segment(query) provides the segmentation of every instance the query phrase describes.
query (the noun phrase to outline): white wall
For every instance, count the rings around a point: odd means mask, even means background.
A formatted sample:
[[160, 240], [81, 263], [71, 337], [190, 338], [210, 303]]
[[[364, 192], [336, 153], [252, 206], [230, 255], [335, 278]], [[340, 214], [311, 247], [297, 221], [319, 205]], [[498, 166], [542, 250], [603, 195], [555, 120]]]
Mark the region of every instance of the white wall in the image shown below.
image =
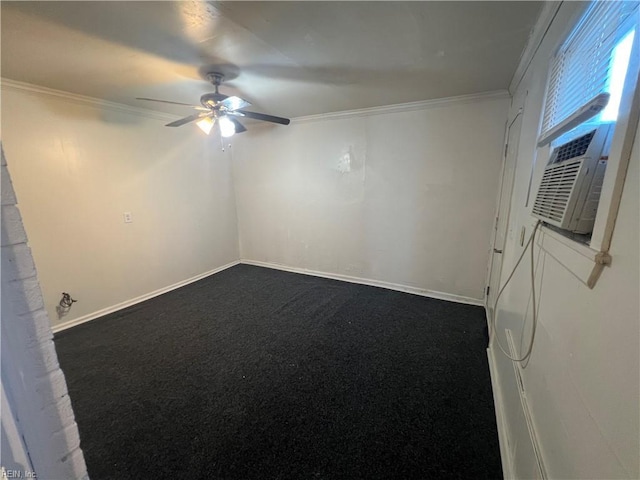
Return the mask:
[[27, 238], [16, 202], [16, 197], [5, 161], [5, 155], [1, 154], [2, 192], [2, 214], [0, 223], [1, 237], [1, 359], [1, 400], [2, 414], [0, 424], [1, 443], [0, 463], [8, 475], [1, 478], [31, 478], [88, 479], [78, 431], [64, 376], [59, 365], [53, 341], [51, 327], [44, 308], [44, 304]]
[[[238, 260], [238, 244], [234, 195], [228, 154], [222, 153], [218, 142], [193, 128], [165, 128], [167, 121], [96, 103], [22, 90], [2, 84], [2, 139], [38, 271], [48, 313], [54, 325], [72, 320], [158, 290]], [[64, 318], [58, 319], [56, 308], [63, 292], [70, 292], [78, 301]], [[125, 224], [122, 217], [126, 210], [133, 214], [133, 223]]]
[[242, 259], [355, 277], [412, 287], [415, 291], [440, 292], [467, 300], [483, 298], [489, 246], [509, 98], [503, 94], [425, 103], [418, 109], [382, 109], [351, 115], [336, 115], [293, 122], [289, 127], [253, 128], [250, 136], [236, 140], [232, 151]]
[[[638, 132], [626, 180], [611, 247], [612, 265], [606, 268], [592, 291], [549, 254], [537, 249], [537, 287], [539, 294], [539, 323], [532, 357], [522, 372], [525, 395], [539, 443], [548, 478], [640, 478], [639, 456], [640, 354], [640, 312], [638, 300], [640, 261], [639, 255], [640, 159]], [[535, 153], [535, 141], [539, 127], [549, 57], [580, 8], [578, 3], [565, 2], [515, 93], [511, 117], [526, 98], [505, 252], [503, 283], [521, 251], [519, 236], [522, 226], [526, 227], [528, 236], [535, 219], [525, 205]], [[506, 417], [509, 457], [515, 478], [531, 478], [535, 473], [535, 462], [530, 449], [525, 448], [529, 436], [511, 362], [495, 348], [489, 353], [495, 362], [501, 407]], [[512, 329], [519, 346], [528, 339], [531, 323], [529, 268], [525, 263], [505, 292], [498, 310], [499, 333], [504, 343], [504, 328]], [[545, 163], [539, 160], [535, 166], [533, 196]], [[526, 329], [521, 328], [526, 317]]]

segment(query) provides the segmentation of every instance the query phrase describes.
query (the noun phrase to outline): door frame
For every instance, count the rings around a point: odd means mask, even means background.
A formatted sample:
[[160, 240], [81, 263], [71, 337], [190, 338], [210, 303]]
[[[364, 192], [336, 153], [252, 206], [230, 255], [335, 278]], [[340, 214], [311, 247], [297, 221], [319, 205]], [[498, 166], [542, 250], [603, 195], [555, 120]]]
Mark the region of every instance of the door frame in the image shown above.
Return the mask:
[[[519, 144], [525, 105], [528, 94], [526, 91], [524, 98], [519, 101], [520, 106], [514, 109], [515, 98], [512, 98], [512, 103], [510, 109], [510, 114], [505, 125], [505, 132], [502, 155], [502, 165], [500, 175], [500, 184], [497, 197], [490, 248], [484, 297], [484, 303], [487, 314], [487, 321], [489, 321], [493, 306], [490, 301], [497, 293], [502, 275], [502, 270], [504, 259], [504, 249], [508, 232], [512, 198], [514, 188], [517, 165]], [[512, 159], [509, 159], [509, 142], [512, 129], [519, 118], [519, 126], [514, 131], [516, 140]], [[497, 248], [496, 243], [498, 239], [498, 231], [502, 219], [504, 223], [502, 229], [503, 245]], [[506, 178], [508, 168], [507, 161], [513, 162], [513, 169], [511, 169], [510, 178]], [[494, 263], [497, 258], [500, 263], [494, 273]]]

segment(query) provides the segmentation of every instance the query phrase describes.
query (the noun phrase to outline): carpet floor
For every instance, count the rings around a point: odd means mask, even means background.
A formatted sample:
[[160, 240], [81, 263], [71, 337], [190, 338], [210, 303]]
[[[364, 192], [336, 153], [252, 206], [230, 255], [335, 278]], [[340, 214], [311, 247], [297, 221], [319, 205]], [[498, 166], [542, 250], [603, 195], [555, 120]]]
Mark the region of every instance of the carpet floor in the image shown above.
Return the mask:
[[240, 264], [215, 275], [131, 307], [56, 334], [57, 353], [66, 378], [91, 479], [362, 479], [503, 478], [486, 350], [485, 317], [483, 308], [365, 286]]

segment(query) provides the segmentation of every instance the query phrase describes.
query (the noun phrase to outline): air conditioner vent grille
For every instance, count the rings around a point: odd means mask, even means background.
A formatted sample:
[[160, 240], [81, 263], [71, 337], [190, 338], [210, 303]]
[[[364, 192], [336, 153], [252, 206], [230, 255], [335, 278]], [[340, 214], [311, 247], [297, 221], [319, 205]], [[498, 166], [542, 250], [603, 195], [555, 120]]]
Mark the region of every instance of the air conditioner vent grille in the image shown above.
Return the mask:
[[545, 170], [533, 208], [533, 213], [539, 217], [557, 222], [562, 222], [574, 187], [582, 165], [582, 159], [566, 162], [560, 164], [549, 165]]
[[595, 130], [564, 144], [556, 149], [553, 163], [558, 163], [570, 159], [585, 155], [590, 144], [595, 134], [596, 130]]

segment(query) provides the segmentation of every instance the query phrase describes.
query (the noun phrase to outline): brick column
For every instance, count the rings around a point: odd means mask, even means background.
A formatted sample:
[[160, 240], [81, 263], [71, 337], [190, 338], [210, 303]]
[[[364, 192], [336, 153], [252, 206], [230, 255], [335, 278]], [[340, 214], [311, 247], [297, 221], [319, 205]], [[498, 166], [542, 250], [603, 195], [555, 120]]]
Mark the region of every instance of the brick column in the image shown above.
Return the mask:
[[88, 479], [77, 426], [68, 393], [64, 375], [58, 363], [49, 320], [45, 309], [36, 271], [3, 151], [0, 143], [1, 165], [1, 282], [2, 293], [1, 314], [1, 349], [2, 385], [35, 473], [39, 479]]

